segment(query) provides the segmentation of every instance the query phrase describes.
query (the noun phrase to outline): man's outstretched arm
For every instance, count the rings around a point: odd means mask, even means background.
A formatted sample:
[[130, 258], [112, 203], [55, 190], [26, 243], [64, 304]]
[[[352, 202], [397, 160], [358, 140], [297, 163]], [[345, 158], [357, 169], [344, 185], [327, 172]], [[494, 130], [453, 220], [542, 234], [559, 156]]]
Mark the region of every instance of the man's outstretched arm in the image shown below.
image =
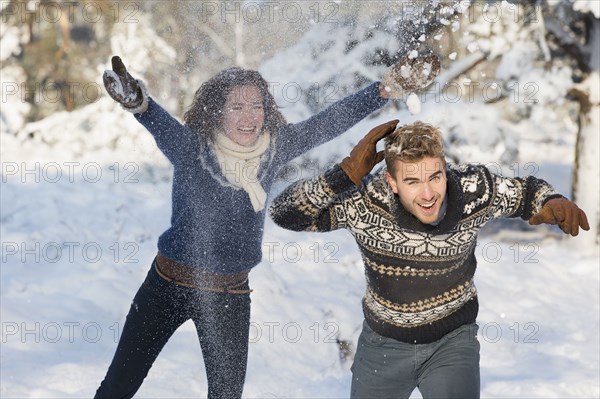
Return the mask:
[[580, 227], [584, 230], [588, 231], [590, 229], [586, 214], [573, 202], [562, 197], [552, 199], [546, 202], [540, 211], [531, 217], [528, 222], [532, 225], [538, 225], [543, 223], [550, 224], [556, 224], [560, 227], [562, 231], [573, 236], [578, 236]]
[[343, 161], [326, 172], [314, 178], [302, 180], [293, 184], [277, 197], [274, 200], [269, 210], [270, 215], [274, 222], [284, 228], [296, 231], [329, 231], [344, 227], [338, 223], [339, 216], [336, 209], [343, 210], [343, 206], [336, 207], [336, 204], [340, 205], [345, 201], [354, 201], [354, 196], [361, 195], [356, 187], [361, 185], [362, 179], [369, 174], [373, 167], [382, 160], [383, 154], [376, 151], [377, 142], [395, 129], [399, 120], [394, 120], [378, 126], [371, 130], [355, 147]]

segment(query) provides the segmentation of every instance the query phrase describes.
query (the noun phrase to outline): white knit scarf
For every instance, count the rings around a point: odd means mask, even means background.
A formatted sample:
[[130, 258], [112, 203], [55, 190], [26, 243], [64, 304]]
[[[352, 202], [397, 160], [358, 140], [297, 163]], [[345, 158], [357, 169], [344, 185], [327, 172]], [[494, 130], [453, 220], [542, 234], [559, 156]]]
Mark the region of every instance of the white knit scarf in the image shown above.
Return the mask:
[[257, 142], [251, 146], [243, 146], [234, 142], [221, 132], [215, 132], [214, 139], [214, 148], [219, 164], [222, 173], [233, 186], [244, 189], [248, 194], [253, 208], [256, 212], [260, 212], [265, 206], [267, 195], [258, 178], [258, 174], [261, 158], [270, 145], [270, 134], [264, 131], [258, 138]]

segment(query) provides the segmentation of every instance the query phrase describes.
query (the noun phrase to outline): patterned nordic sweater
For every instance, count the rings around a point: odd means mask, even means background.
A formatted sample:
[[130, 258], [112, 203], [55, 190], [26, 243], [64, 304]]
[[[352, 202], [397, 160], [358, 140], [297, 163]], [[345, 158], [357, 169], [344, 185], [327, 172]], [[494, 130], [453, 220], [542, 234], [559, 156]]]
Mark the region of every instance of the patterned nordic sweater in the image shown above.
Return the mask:
[[475, 249], [478, 232], [484, 224], [493, 219], [503, 217], [520, 217], [526, 220], [539, 211], [545, 202], [560, 195], [545, 181], [532, 177], [512, 179], [494, 175], [484, 166], [463, 164], [456, 166], [449, 165], [447, 171], [447, 187], [448, 201], [446, 214], [437, 226], [423, 224], [403, 207], [385, 179], [385, 168], [368, 177], [361, 188], [357, 188], [337, 165], [322, 175], [295, 183], [276, 198], [270, 208], [270, 215], [277, 224], [287, 229], [325, 232], [342, 228], [348, 229], [359, 246], [365, 268], [367, 287], [363, 300], [363, 312], [368, 325], [378, 334], [408, 343], [430, 343], [464, 324], [475, 322], [478, 310], [477, 293], [473, 281], [476, 264]]
[[[233, 274], [252, 268], [262, 260], [262, 238], [266, 211], [255, 212], [246, 192], [230, 184], [222, 172], [211, 144], [199, 140], [198, 134], [180, 123], [150, 98], [147, 112], [134, 116], [152, 134], [159, 148], [173, 165], [172, 207], [171, 226], [158, 238], [158, 249], [160, 253], [180, 263], [209, 270], [216, 273]], [[267, 193], [270, 189], [280, 168], [292, 159], [313, 148], [338, 136], [387, 102], [379, 96], [379, 82], [375, 83], [333, 104], [323, 111], [302, 122], [284, 125], [278, 132], [271, 132], [271, 145], [260, 161], [258, 179]]]

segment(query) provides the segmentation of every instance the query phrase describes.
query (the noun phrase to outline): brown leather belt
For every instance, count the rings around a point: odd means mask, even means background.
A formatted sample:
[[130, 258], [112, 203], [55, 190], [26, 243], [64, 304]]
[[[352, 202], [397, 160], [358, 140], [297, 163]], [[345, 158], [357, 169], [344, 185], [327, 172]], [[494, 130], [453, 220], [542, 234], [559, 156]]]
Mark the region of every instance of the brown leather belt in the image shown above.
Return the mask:
[[219, 274], [208, 272], [199, 268], [186, 265], [179, 263], [164, 256], [159, 253], [156, 258], [155, 264], [155, 268], [160, 277], [167, 281], [186, 287], [209, 291], [240, 294], [249, 293], [253, 291], [249, 289], [238, 289], [248, 281], [248, 271], [241, 272], [236, 274]]

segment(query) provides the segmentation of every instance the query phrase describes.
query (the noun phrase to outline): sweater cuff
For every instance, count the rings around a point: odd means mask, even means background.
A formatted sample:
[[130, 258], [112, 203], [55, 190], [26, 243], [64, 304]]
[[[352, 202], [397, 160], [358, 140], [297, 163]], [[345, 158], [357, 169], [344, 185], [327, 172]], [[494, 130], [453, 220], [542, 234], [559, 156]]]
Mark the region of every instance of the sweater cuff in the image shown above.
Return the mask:
[[357, 187], [337, 163], [329, 170], [323, 176], [331, 189], [336, 195], [352, 189]]
[[560, 198], [564, 198], [568, 200], [567, 198], [560, 194], [554, 194], [547, 196], [541, 203], [542, 208], [548, 201], [549, 201], [553, 199]]
[[376, 81], [367, 87], [367, 94], [366, 98], [368, 101], [372, 101], [376, 106], [380, 108], [388, 102], [389, 100], [382, 97], [381, 97], [379, 89], [380, 81]]

